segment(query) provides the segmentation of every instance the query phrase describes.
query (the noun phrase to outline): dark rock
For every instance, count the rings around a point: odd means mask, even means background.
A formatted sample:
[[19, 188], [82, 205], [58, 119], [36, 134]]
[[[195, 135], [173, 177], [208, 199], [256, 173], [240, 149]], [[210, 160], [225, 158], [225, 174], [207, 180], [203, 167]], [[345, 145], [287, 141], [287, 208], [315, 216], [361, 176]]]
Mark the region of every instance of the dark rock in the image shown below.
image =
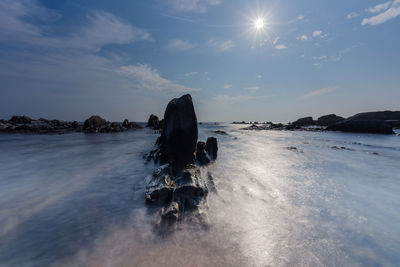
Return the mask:
[[383, 121], [378, 121], [376, 120], [368, 121], [350, 120], [347, 120], [340, 122], [328, 127], [327, 126], [327, 130], [332, 131], [352, 132], [361, 133], [366, 133], [387, 134], [394, 134], [393, 130], [391, 125]]
[[208, 189], [206, 184], [202, 178], [200, 172], [199, 168], [192, 164], [188, 164], [186, 168], [179, 173], [175, 178], [175, 188], [174, 188], [172, 200], [178, 203], [182, 211], [196, 209], [200, 204], [203, 199], [208, 193]]
[[206, 143], [202, 142], [198, 142], [196, 148], [196, 160], [199, 165], [205, 165], [209, 163], [210, 163], [210, 159], [208, 155], [207, 154], [206, 147]]
[[179, 219], [179, 213], [180, 209], [179, 208], [179, 204], [176, 202], [171, 202], [169, 206], [167, 208], [163, 208], [161, 212], [161, 225], [159, 225], [163, 227], [168, 226], [173, 226]]
[[335, 124], [341, 121], [342, 121], [346, 120], [342, 117], [338, 116], [334, 114], [330, 114], [328, 115], [322, 116], [318, 118], [317, 123], [318, 125], [323, 126], [330, 126]]
[[158, 142], [160, 146], [161, 156], [161, 164], [170, 162], [175, 173], [183, 169], [187, 164], [194, 163], [194, 154], [196, 147], [198, 135], [197, 120], [191, 96], [188, 94], [178, 98], [176, 98], [170, 101], [166, 109], [164, 116], [164, 123], [162, 133]]
[[175, 184], [171, 177], [171, 168], [169, 164], [166, 164], [155, 170], [147, 184], [145, 193], [146, 197], [146, 204], [155, 204], [159, 205], [164, 206], [170, 203], [172, 199], [172, 194]]
[[206, 149], [209, 156], [211, 160], [215, 160], [217, 159], [218, 147], [217, 139], [214, 137], [209, 137], [207, 140], [206, 145]]
[[301, 118], [292, 123], [292, 125], [299, 126], [308, 126], [315, 125], [315, 123], [312, 117], [303, 117], [305, 118]]
[[147, 127], [149, 127], [155, 129], [160, 129], [162, 127], [159, 119], [156, 115], [151, 114], [148, 120], [148, 122], [146, 126]]
[[100, 116], [95, 115], [93, 116], [92, 116], [84, 122], [83, 129], [86, 132], [100, 132], [101, 128], [105, 127], [107, 125], [107, 121], [100, 117]]
[[139, 125], [135, 122], [129, 122], [128, 118], [127, 120], [126, 118], [123, 122], [122, 126], [125, 128], [134, 130], [139, 129], [143, 128], [142, 127], [142, 126]]
[[353, 116], [348, 118], [350, 120], [364, 121], [365, 120], [377, 120], [382, 121], [391, 120], [400, 121], [400, 111], [377, 111], [375, 112], [371, 112], [359, 113]]
[[30, 117], [26, 116], [18, 116], [14, 115], [10, 120], [10, 122], [17, 124], [30, 124], [32, 120]]
[[122, 124], [122, 126], [128, 128], [129, 126], [129, 120], [127, 119], [125, 119]]

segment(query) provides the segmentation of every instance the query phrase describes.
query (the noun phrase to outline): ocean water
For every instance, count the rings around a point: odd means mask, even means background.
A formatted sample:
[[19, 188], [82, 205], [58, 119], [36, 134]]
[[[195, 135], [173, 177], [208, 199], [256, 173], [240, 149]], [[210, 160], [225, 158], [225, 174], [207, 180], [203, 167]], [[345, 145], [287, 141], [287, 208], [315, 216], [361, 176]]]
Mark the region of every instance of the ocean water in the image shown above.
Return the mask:
[[[158, 135], [148, 129], [134, 132], [94, 135], [76, 133], [59, 135], [0, 135], [0, 266], [294, 266], [399, 266], [400, 260], [400, 137], [362, 134], [270, 131], [243, 131], [238, 124], [200, 125], [199, 141], [213, 135], [218, 138], [219, 150], [217, 162], [202, 170], [202, 174], [213, 173], [216, 191], [210, 192], [203, 209], [208, 222], [207, 227], [193, 223], [182, 223], [176, 231], [166, 236], [158, 236], [153, 229], [155, 217], [144, 203], [145, 178], [157, 167], [152, 164], [145, 165], [142, 157], [153, 145]], [[211, 131], [220, 129], [228, 132], [227, 136], [215, 135]]]

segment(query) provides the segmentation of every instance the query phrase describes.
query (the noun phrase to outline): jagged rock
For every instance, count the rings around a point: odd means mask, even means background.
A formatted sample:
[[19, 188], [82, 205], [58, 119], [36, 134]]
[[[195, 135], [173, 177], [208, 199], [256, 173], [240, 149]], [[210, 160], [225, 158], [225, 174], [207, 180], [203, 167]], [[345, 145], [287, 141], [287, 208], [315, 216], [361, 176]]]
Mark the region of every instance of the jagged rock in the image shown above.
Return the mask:
[[365, 120], [374, 120], [385, 121], [389, 120], [400, 121], [400, 111], [377, 111], [375, 112], [369, 112], [359, 113], [355, 115], [348, 118], [350, 120], [364, 121]]
[[211, 160], [215, 160], [217, 159], [218, 147], [217, 139], [214, 137], [209, 137], [207, 140], [206, 145], [206, 149], [209, 156]]
[[305, 118], [301, 118], [292, 123], [292, 125], [299, 126], [307, 126], [314, 125], [315, 123], [312, 117], [303, 117]]
[[32, 120], [30, 117], [26, 116], [18, 116], [14, 115], [10, 120], [10, 122], [17, 124], [30, 124]]
[[364, 133], [388, 134], [394, 134], [393, 130], [391, 125], [383, 121], [372, 120], [372, 121], [347, 120], [346, 120], [341, 122], [340, 122], [326, 128], [328, 129], [326, 130], [333, 131], [351, 132]]
[[124, 119], [123, 124], [122, 122], [122, 126], [128, 128], [129, 126], [129, 120], [128, 119]]
[[106, 126], [107, 125], [107, 121], [97, 115], [93, 115], [95, 116], [92, 116], [84, 122], [83, 129], [86, 132], [99, 132], [101, 128]]
[[202, 142], [198, 142], [196, 148], [196, 160], [199, 165], [205, 165], [209, 163], [210, 163], [210, 159], [208, 155], [207, 154], [206, 147], [206, 143]]
[[171, 178], [171, 168], [169, 164], [165, 164], [159, 168], [154, 171], [152, 176], [148, 182], [145, 193], [146, 197], [146, 204], [156, 204], [162, 206], [169, 204], [172, 200], [172, 192], [175, 185], [174, 181]]
[[157, 142], [160, 144], [161, 158], [161, 164], [169, 162], [172, 164], [173, 171], [176, 173], [185, 167], [187, 164], [194, 163], [194, 154], [196, 147], [198, 135], [197, 120], [191, 96], [188, 94], [178, 98], [176, 98], [170, 101], [166, 109], [164, 116], [164, 124], [161, 136]]
[[338, 116], [334, 114], [330, 114], [328, 115], [322, 116], [318, 118], [317, 123], [318, 125], [323, 126], [330, 126], [335, 124], [341, 121], [346, 120], [342, 117]]
[[148, 122], [146, 126], [147, 127], [149, 127], [155, 129], [160, 129], [162, 126], [159, 119], [156, 115], [151, 114], [148, 120]]

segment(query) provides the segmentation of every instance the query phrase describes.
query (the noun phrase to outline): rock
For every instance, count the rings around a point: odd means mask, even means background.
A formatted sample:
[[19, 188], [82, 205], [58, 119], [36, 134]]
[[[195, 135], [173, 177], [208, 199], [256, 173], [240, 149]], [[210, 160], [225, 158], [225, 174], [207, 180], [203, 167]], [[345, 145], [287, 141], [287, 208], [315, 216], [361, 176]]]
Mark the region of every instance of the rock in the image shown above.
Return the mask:
[[92, 116], [84, 122], [83, 129], [86, 132], [100, 132], [101, 128], [105, 127], [107, 124], [106, 120], [97, 115], [93, 115], [95, 116]]
[[315, 123], [312, 117], [303, 117], [305, 118], [301, 118], [292, 123], [292, 125], [299, 126], [308, 126], [315, 125]]
[[160, 129], [162, 127], [159, 119], [156, 115], [151, 114], [148, 120], [148, 122], [146, 126], [147, 127], [149, 127], [155, 129]]
[[176, 202], [171, 202], [169, 206], [167, 208], [163, 208], [161, 212], [161, 226], [173, 226], [179, 219], [179, 213], [180, 209], [179, 208], [179, 204]]
[[174, 181], [171, 178], [171, 168], [169, 164], [165, 164], [159, 168], [154, 171], [153, 174], [146, 187], [145, 196], [146, 194], [146, 204], [156, 204], [162, 206], [164, 206], [170, 203], [172, 199], [172, 195], [173, 189], [175, 185]]
[[17, 124], [30, 124], [32, 120], [30, 117], [26, 116], [18, 116], [14, 115], [10, 120], [10, 122]]
[[375, 112], [371, 112], [359, 113], [353, 116], [348, 118], [350, 120], [364, 121], [365, 120], [377, 120], [382, 121], [391, 120], [400, 121], [400, 111], [377, 111]]
[[334, 114], [330, 114], [328, 115], [322, 116], [318, 118], [317, 123], [318, 125], [323, 126], [330, 126], [335, 124], [341, 121], [342, 121], [346, 120], [342, 117], [338, 116]]
[[180, 208], [182, 211], [189, 210], [193, 210], [197, 208], [200, 204], [203, 199], [208, 193], [208, 189], [206, 184], [202, 178], [200, 172], [199, 168], [192, 164], [188, 164], [186, 168], [179, 173], [175, 178], [175, 187], [173, 192], [172, 201], [179, 203]]
[[123, 124], [122, 122], [122, 126], [128, 128], [129, 126], [129, 120], [128, 119], [124, 119]]
[[161, 158], [161, 164], [171, 162], [174, 173], [176, 173], [184, 168], [187, 164], [194, 163], [194, 154], [196, 147], [198, 135], [197, 120], [191, 96], [188, 94], [178, 98], [176, 98], [170, 101], [166, 109], [164, 116], [164, 124], [161, 136], [157, 142], [160, 144]]
[[386, 134], [394, 134], [393, 130], [391, 125], [383, 121], [379, 121], [375, 120], [369, 121], [351, 120], [346, 120], [327, 127], [327, 130], [332, 131], [352, 132], [361, 133], [365, 133]]
[[122, 126], [128, 129], [137, 130], [135, 129], [140, 129], [143, 127], [139, 125], [135, 122], [129, 122], [128, 118], [127, 120], [126, 118], [123, 122]]
[[211, 160], [215, 160], [217, 159], [218, 147], [217, 139], [214, 137], [209, 137], [207, 140], [206, 145], [206, 149], [209, 156]]
[[210, 159], [208, 155], [207, 154], [206, 147], [206, 143], [202, 142], [198, 142], [196, 148], [196, 160], [199, 165], [205, 165], [209, 163], [210, 163]]

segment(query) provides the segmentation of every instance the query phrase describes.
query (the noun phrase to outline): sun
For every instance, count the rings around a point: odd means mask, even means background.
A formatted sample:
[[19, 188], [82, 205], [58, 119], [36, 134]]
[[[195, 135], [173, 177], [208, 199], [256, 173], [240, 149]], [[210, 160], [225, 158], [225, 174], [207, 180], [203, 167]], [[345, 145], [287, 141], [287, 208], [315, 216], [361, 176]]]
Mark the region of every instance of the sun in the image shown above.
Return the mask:
[[254, 26], [256, 30], [260, 30], [264, 29], [265, 26], [264, 19], [260, 18], [256, 19], [254, 22]]

